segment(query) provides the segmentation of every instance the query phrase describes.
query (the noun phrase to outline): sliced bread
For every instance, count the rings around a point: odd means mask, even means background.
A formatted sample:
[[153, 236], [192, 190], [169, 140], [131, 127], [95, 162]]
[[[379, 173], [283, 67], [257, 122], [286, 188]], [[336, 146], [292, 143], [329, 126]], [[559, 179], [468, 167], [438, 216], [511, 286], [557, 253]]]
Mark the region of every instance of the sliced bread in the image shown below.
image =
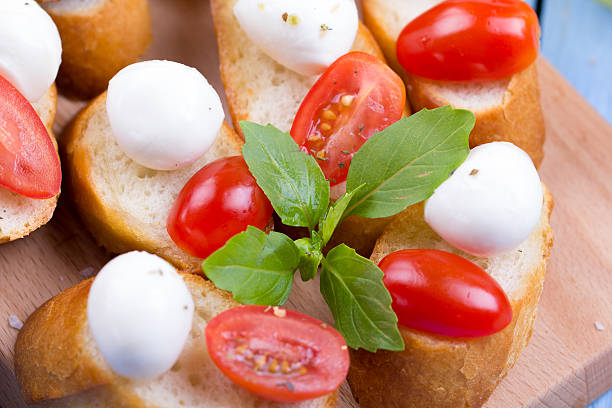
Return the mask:
[[81, 99], [91, 99], [107, 89], [109, 80], [121, 69], [137, 61], [151, 42], [151, 21], [148, 0], [60, 0], [43, 2], [42, 6], [50, 15], [58, 28], [62, 41], [63, 54], [57, 82], [61, 92], [69, 96]]
[[400, 330], [406, 346], [405, 350], [400, 352], [380, 351], [374, 354], [361, 350], [352, 352], [349, 382], [354, 395], [362, 408], [419, 408], [423, 407], [434, 408], [481, 407], [501, 380], [513, 366], [520, 353], [526, 346], [530, 338], [536, 315], [536, 309], [543, 287], [546, 265], [553, 244], [553, 234], [549, 223], [554, 199], [546, 189], [542, 215], [539, 223], [530, 236], [515, 250], [488, 258], [478, 258], [453, 248], [435, 233], [424, 220], [422, 203], [411, 207], [397, 218], [385, 231], [377, 242], [371, 258], [377, 264], [387, 255], [398, 250], [416, 248], [444, 250], [460, 255], [476, 263], [490, 274], [502, 287], [508, 296], [513, 310], [513, 320], [504, 330], [488, 337], [469, 339], [450, 338], [425, 333], [400, 326]]
[[[59, 194], [52, 198], [43, 200], [33, 199], [22, 196], [0, 187], [0, 243], [9, 242], [26, 236], [48, 222], [51, 218], [56, 207]], [[52, 131], [53, 124], [55, 119], [57, 100], [57, 92], [54, 84], [38, 102], [33, 104], [36, 111], [55, 142]]]
[[181, 355], [172, 369], [154, 380], [130, 380], [119, 376], [112, 371], [99, 352], [89, 329], [87, 317], [87, 301], [92, 279], [83, 282], [48, 301], [29, 317], [19, 334], [15, 347], [15, 363], [16, 375], [26, 401], [43, 407], [98, 408], [158, 408], [162, 407], [189, 408], [332, 408], [338, 398], [336, 393], [314, 400], [295, 404], [282, 404], [260, 399], [234, 384], [212, 362], [207, 351], [204, 333], [207, 322], [219, 313], [238, 305], [229, 294], [215, 288], [213, 284], [195, 275], [183, 274], [183, 278], [193, 297], [195, 309], [192, 329]]
[[230, 127], [224, 124], [214, 144], [208, 152], [194, 164], [175, 171], [156, 171], [143, 167], [126, 156], [117, 143], [111, 129], [106, 111], [106, 92], [83, 109], [67, 129], [61, 140], [65, 154], [67, 175], [74, 200], [83, 220], [97, 241], [111, 252], [120, 253], [136, 250], [142, 250], [159, 255], [181, 269], [191, 272], [200, 272], [201, 260], [190, 256], [176, 246], [166, 231], [166, 219], [177, 196], [188, 180], [200, 169], [208, 163], [225, 156], [240, 155], [242, 142]]
[[416, 17], [443, 0], [362, 0], [365, 22], [381, 46], [391, 66], [404, 77], [407, 85], [408, 95], [414, 111], [448, 105], [473, 111], [477, 119], [475, 127], [470, 137], [471, 147], [495, 141], [507, 141], [515, 144], [527, 152], [538, 167], [543, 159], [543, 146], [545, 139], [545, 128], [542, 114], [536, 62], [525, 70], [502, 80], [478, 83], [456, 83], [431, 80], [408, 74], [399, 64], [396, 55], [396, 41], [404, 27]]

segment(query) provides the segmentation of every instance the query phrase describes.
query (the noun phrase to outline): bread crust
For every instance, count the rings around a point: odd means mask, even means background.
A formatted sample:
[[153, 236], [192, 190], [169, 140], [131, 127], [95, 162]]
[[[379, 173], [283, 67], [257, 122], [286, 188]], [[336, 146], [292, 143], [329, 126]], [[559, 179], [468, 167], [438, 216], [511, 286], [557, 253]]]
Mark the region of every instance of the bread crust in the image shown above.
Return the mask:
[[[502, 103], [474, 112], [476, 116], [476, 124], [470, 136], [470, 148], [483, 144], [498, 141], [505, 141], [513, 143], [529, 154], [536, 167], [539, 167], [544, 157], [543, 148], [545, 140], [545, 127], [540, 100], [540, 93], [537, 72], [537, 64], [535, 62], [525, 70], [510, 77], [506, 90], [503, 95]], [[404, 74], [411, 103], [415, 112], [424, 108], [431, 109], [451, 104], [437, 91], [442, 83], [412, 75]], [[463, 106], [454, 106], [460, 108]]]
[[89, 279], [63, 292], [43, 305], [28, 318], [18, 336], [15, 346], [15, 370], [17, 379], [21, 386], [24, 398], [28, 403], [37, 402], [46, 399], [58, 399], [90, 388], [112, 383], [113, 375], [109, 368], [95, 359], [83, 345], [86, 341], [83, 337], [83, 328], [87, 323], [86, 307], [89, 290], [93, 279]]
[[[68, 289], [44, 304], [28, 318], [18, 336], [15, 348], [15, 366], [17, 378], [24, 398], [28, 403], [35, 403], [39, 406], [60, 408], [69, 407], [126, 408], [163, 408], [158, 404], [149, 404], [138, 396], [131, 381], [115, 374], [105, 362], [95, 346], [89, 330], [87, 316], [87, 300], [93, 278]], [[193, 296], [214, 297], [215, 309], [225, 310], [239, 305], [229, 293], [219, 290], [211, 283], [196, 275], [181, 273], [182, 277]], [[321, 402], [320, 408], [331, 408], [335, 406], [338, 392], [334, 392]], [[211, 310], [207, 310], [207, 319], [216, 313]], [[289, 407], [293, 404], [280, 404], [279, 408], [283, 406]]]
[[[527, 151], [537, 168], [541, 164], [543, 157], [543, 147], [545, 140], [545, 127], [541, 105], [536, 62], [525, 70], [514, 75], [506, 80], [507, 84], [501, 103], [476, 112], [476, 125], [470, 136], [470, 146], [474, 147], [478, 145], [495, 141], [508, 141]], [[363, 0], [364, 21], [380, 45], [393, 69], [404, 77], [407, 87], [408, 95], [414, 112], [426, 108], [430, 109], [451, 104], [437, 91], [446, 84], [441, 81], [435, 81], [408, 74], [400, 65], [396, 56], [396, 39], [385, 24], [391, 16], [387, 15], [379, 0]], [[453, 106], [459, 109], [463, 106]]]
[[70, 97], [81, 99], [90, 99], [100, 94], [107, 88], [109, 80], [122, 68], [138, 61], [152, 41], [152, 28], [148, 0], [106, 0], [98, 6], [86, 11], [64, 12], [55, 12], [53, 8], [43, 4], [43, 8], [50, 14], [60, 33], [63, 48], [62, 61], [57, 80], [61, 92]]
[[[92, 167], [93, 161], [91, 157], [92, 153], [90, 147], [84, 140], [84, 135], [93, 116], [105, 109], [106, 93], [103, 93], [82, 110], [66, 129], [61, 140], [66, 159], [66, 175], [69, 180], [69, 191], [80, 214], [83, 221], [88, 228], [99, 245], [103, 246], [109, 251], [115, 253], [122, 253], [134, 250], [141, 250], [156, 254], [166, 259], [180, 269], [193, 273], [201, 273], [201, 260], [187, 254], [174, 245], [170, 246], [166, 243], [158, 241], [139, 229], [138, 225], [131, 225], [121, 212], [114, 208], [112, 204], [105, 203], [97, 190]], [[235, 133], [224, 123], [221, 130], [223, 137], [235, 145], [237, 151], [242, 142]]]
[[[37, 200], [19, 196], [17, 200], [25, 202], [33, 201], [37, 204], [37, 208], [28, 221], [23, 225], [15, 229], [6, 230], [0, 229], [0, 244], [10, 242], [25, 237], [47, 223], [52, 217], [56, 208], [60, 193], [53, 198], [42, 200]], [[58, 148], [57, 142], [52, 130], [56, 114], [57, 102], [57, 90], [55, 84], [54, 83], [40, 100], [32, 105], [38, 114], [50, 135], [57, 151]], [[10, 194], [16, 196], [16, 194], [2, 191], [2, 194]], [[4, 205], [0, 205], [0, 209]]]
[[[510, 296], [513, 310], [513, 319], [509, 326], [500, 332], [491, 336], [474, 339], [456, 339], [424, 333], [401, 326], [400, 331], [407, 347], [401, 352], [380, 351], [374, 354], [361, 350], [351, 352], [351, 367], [348, 380], [354, 395], [362, 408], [377, 407], [410, 408], [436, 408], [481, 407], [501, 380], [513, 366], [520, 353], [528, 343], [534, 324], [537, 304], [542, 291], [546, 265], [552, 247], [553, 237], [549, 221], [553, 206], [552, 195], [546, 190], [542, 219], [533, 234], [539, 244], [538, 262], [533, 265], [517, 291]], [[403, 226], [409, 223], [423, 223], [423, 204], [410, 208], [386, 230], [377, 243], [371, 260], [378, 262], [389, 253], [405, 246], [401, 241]]]

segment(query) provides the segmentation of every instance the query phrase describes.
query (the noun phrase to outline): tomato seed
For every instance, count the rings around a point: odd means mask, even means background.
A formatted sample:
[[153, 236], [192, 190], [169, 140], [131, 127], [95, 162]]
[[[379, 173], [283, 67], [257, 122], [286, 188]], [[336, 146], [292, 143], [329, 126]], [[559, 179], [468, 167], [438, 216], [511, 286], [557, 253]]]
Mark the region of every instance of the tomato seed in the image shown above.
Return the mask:
[[329, 109], [323, 111], [322, 115], [321, 115], [323, 119], [333, 121], [337, 119], [337, 116], [335, 112]]
[[341, 99], [341, 104], [346, 107], [350, 107], [354, 100], [355, 96], [351, 95], [344, 95]]
[[323, 123], [320, 125], [320, 129], [325, 132], [330, 131], [332, 128], [333, 127], [329, 124], [327, 123]]

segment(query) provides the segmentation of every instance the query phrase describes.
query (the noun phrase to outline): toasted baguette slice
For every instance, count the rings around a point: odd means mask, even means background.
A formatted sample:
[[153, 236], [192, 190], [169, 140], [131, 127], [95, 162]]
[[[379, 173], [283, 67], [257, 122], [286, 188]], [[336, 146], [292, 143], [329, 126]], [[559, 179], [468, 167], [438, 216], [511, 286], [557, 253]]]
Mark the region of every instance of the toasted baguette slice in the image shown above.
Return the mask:
[[488, 272], [503, 288], [510, 300], [513, 310], [513, 320], [505, 330], [491, 336], [475, 339], [456, 339], [433, 335], [399, 326], [407, 348], [401, 352], [380, 351], [374, 354], [364, 351], [352, 352], [349, 379], [350, 386], [361, 407], [432, 408], [481, 407], [500, 381], [513, 366], [520, 353], [527, 346], [534, 324], [537, 304], [542, 291], [546, 265], [552, 246], [553, 236], [549, 221], [553, 206], [553, 198], [546, 189], [542, 216], [538, 225], [529, 237], [516, 250], [488, 258], [477, 258], [453, 248], [435, 233], [424, 220], [422, 204], [411, 207], [386, 229], [378, 241], [371, 259], [377, 263], [388, 254], [402, 249], [419, 248], [444, 250], [458, 254], [476, 263]]
[[[317, 79], [316, 76], [303, 76], [279, 64], [254, 45], [241, 28], [233, 13], [233, 9], [238, 0], [211, 0], [212, 13], [218, 42], [222, 77], [229, 106], [235, 129], [239, 129], [239, 121], [247, 120], [262, 124], [271, 124], [284, 131], [289, 131], [301, 103]], [[362, 255], [369, 256], [376, 240], [391, 219], [371, 220], [359, 217], [348, 217], [337, 229], [332, 240], [331, 244], [343, 242], [354, 248]], [[369, 30], [361, 22], [353, 47], [354, 51], [367, 52], [384, 61], [384, 56]], [[295, 229], [287, 229], [286, 232], [295, 237], [300, 235]], [[408, 106], [404, 114], [410, 115]]]
[[46, 1], [41, 5], [51, 16], [58, 28], [62, 40], [63, 54], [57, 81], [60, 91], [68, 96], [83, 99], [93, 98], [107, 89], [109, 80], [120, 70], [126, 66], [136, 62], [150, 44], [152, 37], [152, 31], [148, 0], [61, 0], [59, 1]]
[[142, 250], [159, 255], [181, 269], [191, 272], [200, 272], [201, 260], [190, 256], [176, 246], [166, 231], [166, 220], [175, 199], [188, 180], [200, 169], [210, 162], [225, 156], [240, 155], [242, 142], [230, 127], [224, 124], [214, 144], [208, 152], [193, 165], [172, 172], [151, 170], [140, 165], [128, 158], [119, 147], [111, 130], [106, 111], [106, 92], [90, 103], [75, 119], [61, 139], [66, 155], [66, 168], [75, 202], [84, 222], [98, 242], [111, 252], [120, 253], [136, 250]]
[[[0, 187], [0, 243], [9, 242], [26, 236], [48, 222], [51, 218], [56, 207], [59, 194], [53, 198], [42, 200], [27, 198]], [[52, 137], [54, 144], [56, 139], [53, 136], [52, 129], [56, 114], [57, 96], [58, 95], [54, 84], [38, 102], [33, 104], [34, 108]]]
[[227, 292], [216, 289], [213, 284], [195, 275], [183, 274], [183, 278], [193, 297], [195, 308], [192, 329], [179, 360], [171, 370], [155, 380], [135, 381], [120, 377], [111, 370], [99, 352], [89, 330], [87, 316], [87, 300], [92, 279], [83, 282], [47, 302], [29, 317], [19, 334], [15, 347], [15, 372], [25, 400], [47, 407], [94, 408], [151, 408], [170, 407], [193, 408], [270, 408], [274, 407], [317, 408], [335, 407], [336, 393], [314, 400], [298, 404], [278, 404], [258, 398], [232, 383], [215, 365], [210, 358], [206, 348], [204, 333], [207, 322], [217, 314], [238, 305]]
[[381, 46], [391, 66], [404, 76], [407, 85], [408, 95], [414, 111], [448, 105], [473, 111], [477, 119], [476, 125], [470, 137], [471, 147], [495, 141], [506, 141], [514, 143], [528, 153], [537, 167], [543, 159], [543, 146], [545, 138], [545, 129], [540, 102], [540, 93], [535, 63], [523, 71], [503, 80], [479, 83], [456, 83], [430, 80], [407, 74], [399, 64], [396, 55], [396, 41], [403, 28], [413, 19], [443, 0], [362, 0], [364, 20]]

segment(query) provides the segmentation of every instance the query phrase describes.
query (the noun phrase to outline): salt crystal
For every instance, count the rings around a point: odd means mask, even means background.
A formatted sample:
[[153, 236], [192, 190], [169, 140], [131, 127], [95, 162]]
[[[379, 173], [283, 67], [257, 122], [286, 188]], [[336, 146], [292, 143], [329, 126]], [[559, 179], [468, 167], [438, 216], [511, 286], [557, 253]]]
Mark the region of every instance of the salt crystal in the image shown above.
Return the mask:
[[598, 331], [604, 331], [605, 329], [605, 328], [599, 321], [595, 321], [595, 326]]
[[287, 314], [286, 310], [282, 309], [279, 307], [275, 306], [274, 308], [273, 306], [273, 312], [276, 317], [282, 318], [286, 317], [286, 313]]
[[81, 276], [82, 276], [85, 278], [89, 278], [93, 276], [95, 272], [95, 269], [92, 267], [87, 267], [79, 272]]
[[8, 322], [11, 327], [17, 330], [21, 330], [23, 328], [23, 324], [21, 320], [16, 316], [14, 315], [10, 315], [8, 318]]

